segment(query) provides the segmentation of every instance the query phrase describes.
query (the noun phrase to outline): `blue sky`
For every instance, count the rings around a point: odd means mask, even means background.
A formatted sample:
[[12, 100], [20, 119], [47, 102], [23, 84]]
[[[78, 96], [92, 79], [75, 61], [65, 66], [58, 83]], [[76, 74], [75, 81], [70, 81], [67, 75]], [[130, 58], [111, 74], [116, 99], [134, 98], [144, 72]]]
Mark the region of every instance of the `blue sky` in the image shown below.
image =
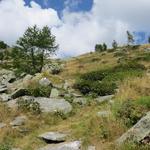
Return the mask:
[[[44, 9], [45, 8], [52, 8], [56, 10], [59, 15], [60, 15], [63, 10], [64, 10], [65, 6], [65, 5], [68, 1], [69, 5], [69, 8], [71, 12], [89, 11], [91, 10], [93, 4], [93, 0], [34, 0], [37, 3]], [[30, 7], [30, 2], [33, 1], [33, 0], [25, 0], [27, 6], [28, 4]], [[76, 1], [76, 3], [74, 2]]]
[[136, 43], [147, 43], [147, 37], [150, 36], [150, 21], [149, 17], [150, 7], [150, 0], [86, 0], [0, 0], [0, 15], [1, 19], [0, 24], [0, 40], [4, 41], [10, 45], [14, 45], [17, 39], [22, 36], [26, 29], [30, 26], [36, 25], [41, 28], [46, 25], [50, 27], [53, 33], [56, 37], [56, 41], [59, 45], [58, 56], [73, 56], [83, 54], [94, 50], [95, 44], [105, 42], [111, 48], [112, 41], [115, 40], [120, 44], [118, 45], [123, 45], [127, 43], [127, 38], [126, 31], [128, 30], [135, 35], [136, 39]]

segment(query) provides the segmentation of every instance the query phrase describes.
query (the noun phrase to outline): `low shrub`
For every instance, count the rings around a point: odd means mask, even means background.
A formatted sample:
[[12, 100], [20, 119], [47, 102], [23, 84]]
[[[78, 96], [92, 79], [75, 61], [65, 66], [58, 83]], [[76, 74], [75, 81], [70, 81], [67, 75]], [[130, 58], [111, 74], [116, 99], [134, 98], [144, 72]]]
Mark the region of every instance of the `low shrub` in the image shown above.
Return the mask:
[[139, 105], [146, 107], [145, 108], [150, 110], [150, 96], [144, 96], [146, 97], [142, 97], [136, 100], [136, 104]]
[[137, 61], [144, 61], [149, 62], [150, 60], [150, 53], [147, 53], [143, 54], [141, 57], [141, 55], [135, 58], [134, 60]]
[[39, 83], [34, 83], [29, 85], [27, 90], [30, 96], [31, 95], [37, 97], [49, 97], [51, 92], [51, 87], [49, 86], [46, 87], [38, 84]]
[[104, 139], [108, 139], [109, 138], [111, 133], [110, 132], [108, 128], [106, 127], [108, 126], [104, 126], [102, 123], [100, 126], [100, 138]]
[[129, 77], [140, 76], [143, 74], [143, 70], [146, 68], [144, 66], [135, 62], [128, 62], [124, 64], [121, 64], [113, 68], [109, 68], [109, 69], [95, 71], [84, 74], [80, 76], [80, 79], [78, 79], [75, 85], [75, 88], [79, 89], [80, 92], [85, 95], [87, 94], [91, 94], [93, 93], [98, 95], [103, 96], [114, 93], [117, 86], [118, 82], [124, 80], [124, 78]]
[[130, 127], [137, 123], [139, 119], [140, 120], [142, 117], [143, 116], [144, 116], [146, 112], [145, 107], [141, 105], [137, 105], [135, 100], [129, 100], [122, 102], [118, 104], [113, 104], [117, 106], [114, 107], [117, 107], [115, 111], [115, 114], [117, 118], [120, 118], [127, 127]]
[[18, 106], [18, 109], [24, 112], [31, 112], [33, 114], [40, 114], [41, 113], [40, 104], [39, 103], [34, 101], [33, 99], [31, 100], [25, 100], [20, 98], [17, 102]]
[[122, 51], [118, 51], [114, 53], [114, 57], [126, 57], [127, 56], [126, 52]]
[[11, 150], [11, 146], [7, 144], [0, 144], [0, 150]]

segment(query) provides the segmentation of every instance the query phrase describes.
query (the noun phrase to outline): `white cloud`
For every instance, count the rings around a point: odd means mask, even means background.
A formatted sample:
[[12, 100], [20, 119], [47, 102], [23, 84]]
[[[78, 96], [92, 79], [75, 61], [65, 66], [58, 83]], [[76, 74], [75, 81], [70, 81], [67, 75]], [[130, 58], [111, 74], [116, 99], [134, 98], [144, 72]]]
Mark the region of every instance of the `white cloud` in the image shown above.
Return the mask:
[[23, 0], [3, 0], [0, 4], [0, 39], [5, 41], [11, 44], [15, 43], [19, 36], [21, 36], [27, 27], [32, 25], [36, 24], [40, 27], [44, 26], [45, 25], [50, 25], [51, 27], [59, 24], [60, 22], [60, 21], [55, 10], [51, 9], [43, 9], [36, 3], [32, 1], [31, 4], [31, 8], [27, 6], [25, 6], [25, 4]]
[[[36, 3], [32, 1], [31, 4], [31, 8], [25, 5], [24, 0], [3, 0], [0, 4], [0, 14], [1, 18], [0, 25], [0, 39], [4, 40], [10, 44], [14, 43], [19, 36], [21, 36], [27, 27], [36, 24], [41, 27], [45, 25], [52, 27], [52, 31], [56, 36], [57, 41], [60, 46], [59, 55], [76, 55], [84, 53], [93, 50], [95, 44], [105, 42], [110, 45], [113, 39], [115, 39], [121, 44], [126, 42], [126, 30], [136, 31], [149, 31], [150, 23], [149, 17], [150, 5], [150, 1], [148, 0], [112, 0], [95, 0], [91, 11], [87, 12], [81, 12], [71, 13], [68, 8], [73, 5], [66, 2], [66, 8], [63, 12], [63, 15], [61, 21], [59, 18], [56, 11], [52, 9], [43, 9]], [[73, 0], [68, 0], [68, 2], [71, 1]]]

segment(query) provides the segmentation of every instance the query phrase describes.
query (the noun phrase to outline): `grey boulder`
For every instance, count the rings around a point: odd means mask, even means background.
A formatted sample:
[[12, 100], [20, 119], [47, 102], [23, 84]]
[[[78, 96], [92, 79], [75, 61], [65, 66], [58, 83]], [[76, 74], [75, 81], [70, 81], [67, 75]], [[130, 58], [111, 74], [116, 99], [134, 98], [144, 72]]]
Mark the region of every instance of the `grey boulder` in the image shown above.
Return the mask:
[[79, 141], [72, 141], [74, 142], [65, 143], [54, 145], [50, 144], [44, 147], [39, 149], [40, 150], [81, 150], [81, 142]]
[[59, 92], [56, 88], [52, 88], [50, 96], [50, 98], [58, 98], [59, 96]]
[[15, 99], [21, 96], [24, 96], [28, 94], [27, 90], [24, 88], [20, 88], [16, 90], [11, 94], [11, 96], [14, 100]]
[[115, 95], [109, 95], [105, 96], [101, 96], [95, 99], [98, 103], [101, 103], [111, 101], [114, 96]]
[[4, 128], [6, 125], [5, 123], [0, 123], [0, 129]]
[[63, 142], [67, 139], [65, 138], [69, 135], [57, 132], [48, 132], [40, 135], [39, 134], [39, 138], [41, 138], [48, 143], [51, 142], [52, 143]]
[[26, 100], [29, 101], [33, 100], [38, 103], [39, 103], [40, 107], [42, 112], [47, 112], [54, 113], [58, 111], [62, 112], [62, 113], [66, 114], [72, 111], [72, 107], [70, 103], [63, 99], [54, 99], [42, 97], [36, 97], [28, 96], [25, 96], [21, 97], [18, 99], [12, 100], [8, 102], [7, 103], [9, 107], [17, 107], [17, 102], [20, 98], [22, 100]]
[[73, 103], [75, 103], [81, 105], [86, 105], [87, 103], [87, 99], [82, 97], [80, 98], [74, 98]]
[[149, 137], [150, 139], [150, 112], [148, 112], [146, 116], [145, 116], [140, 120], [130, 129], [125, 133], [118, 139], [117, 140], [117, 144], [121, 145], [122, 144], [126, 142], [131, 140], [132, 141], [137, 143], [142, 142], [145, 138]]
[[5, 102], [9, 101], [10, 99], [11, 101], [11, 96], [8, 94], [4, 93], [0, 95], [0, 101]]
[[6, 85], [10, 82], [14, 81], [16, 78], [14, 72], [10, 70], [2, 69], [0, 71], [0, 84], [5, 84]]
[[42, 86], [48, 87], [46, 86], [51, 86], [52, 84], [50, 80], [46, 78], [43, 78], [39, 80], [39, 84]]
[[25, 116], [19, 116], [17, 117], [11, 122], [10, 123], [11, 126], [19, 126], [24, 125], [27, 119], [27, 117]]
[[1, 85], [0, 88], [0, 93], [8, 92], [7, 91], [7, 86], [5, 85]]
[[101, 111], [97, 113], [97, 116], [100, 117], [108, 117], [112, 114], [111, 113], [110, 111]]
[[96, 150], [95, 146], [88, 146], [87, 150]]

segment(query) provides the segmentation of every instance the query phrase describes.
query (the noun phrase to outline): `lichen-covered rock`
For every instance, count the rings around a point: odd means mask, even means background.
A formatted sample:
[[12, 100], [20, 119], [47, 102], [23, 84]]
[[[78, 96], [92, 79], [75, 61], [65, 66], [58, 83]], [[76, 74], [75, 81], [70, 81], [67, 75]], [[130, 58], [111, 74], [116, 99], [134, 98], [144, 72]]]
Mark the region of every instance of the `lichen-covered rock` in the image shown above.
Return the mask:
[[74, 98], [73, 103], [75, 103], [81, 105], [86, 105], [87, 103], [87, 99], [82, 97], [80, 98]]
[[138, 143], [142, 141], [142, 140], [150, 135], [150, 112], [148, 112], [146, 116], [145, 116], [140, 120], [130, 129], [125, 133], [117, 140], [117, 144], [119, 144], [119, 145], [131, 140], [132, 141]]
[[0, 93], [8, 92], [7, 91], [8, 89], [6, 85], [1, 85], [0, 88]]
[[95, 99], [98, 103], [103, 103], [104, 102], [111, 101], [114, 96], [115, 95], [108, 95], [106, 96], [101, 96]]
[[14, 72], [10, 70], [2, 69], [0, 71], [0, 84], [2, 84], [6, 85], [10, 82], [13, 82], [16, 78]]
[[97, 113], [97, 116], [100, 117], [108, 117], [112, 114], [111, 113], [110, 111], [101, 111]]
[[5, 102], [9, 101], [10, 99], [11, 101], [11, 96], [8, 94], [4, 93], [0, 95], [0, 101]]
[[50, 96], [50, 98], [58, 98], [59, 96], [59, 92], [56, 88], [52, 88]]
[[39, 149], [40, 150], [81, 150], [81, 142], [79, 141], [75, 141], [73, 142], [66, 143], [51, 145], [53, 144], [50, 144], [44, 147]]
[[27, 119], [27, 117], [25, 116], [19, 116], [17, 117], [11, 122], [10, 123], [11, 126], [19, 126], [24, 125]]
[[6, 125], [5, 123], [0, 123], [0, 129], [4, 128]]
[[[72, 111], [72, 107], [71, 104], [64, 99], [54, 99], [42, 97], [36, 97], [28, 96], [24, 96], [20, 98], [23, 100], [27, 100], [28, 101], [33, 100], [38, 103], [39, 103], [40, 107], [42, 112], [48, 112], [53, 113], [59, 111], [60, 111], [60, 112], [65, 114], [70, 112]], [[18, 99], [14, 99], [16, 100], [12, 100], [8, 102], [7, 103], [9, 107], [17, 107], [17, 100], [20, 100]]]
[[96, 150], [95, 146], [88, 146], [87, 150]]
[[42, 138], [44, 140], [48, 143], [51, 142], [49, 143], [63, 142], [67, 139], [65, 138], [69, 135], [63, 133], [55, 132], [47, 132], [38, 136], [40, 137], [38, 138]]
[[20, 88], [18, 89], [11, 94], [11, 96], [14, 100], [15, 99], [19, 97], [24, 96], [28, 94], [27, 89], [24, 88]]
[[52, 84], [50, 80], [46, 78], [43, 78], [39, 80], [39, 84], [42, 86], [46, 86], [44, 87], [48, 86], [51, 86]]

